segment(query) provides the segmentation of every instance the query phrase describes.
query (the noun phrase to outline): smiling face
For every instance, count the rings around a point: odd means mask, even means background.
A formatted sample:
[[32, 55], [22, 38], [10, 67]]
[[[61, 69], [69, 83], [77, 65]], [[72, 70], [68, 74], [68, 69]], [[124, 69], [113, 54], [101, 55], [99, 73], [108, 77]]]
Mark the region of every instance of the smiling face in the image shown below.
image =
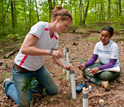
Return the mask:
[[108, 44], [110, 39], [111, 39], [111, 37], [110, 33], [106, 30], [102, 30], [100, 37], [100, 39], [103, 44], [103, 45], [107, 45]]
[[56, 25], [56, 31], [57, 33], [61, 33], [65, 31], [67, 31], [68, 27], [72, 24], [72, 21], [68, 19], [68, 20], [63, 21], [60, 19]]

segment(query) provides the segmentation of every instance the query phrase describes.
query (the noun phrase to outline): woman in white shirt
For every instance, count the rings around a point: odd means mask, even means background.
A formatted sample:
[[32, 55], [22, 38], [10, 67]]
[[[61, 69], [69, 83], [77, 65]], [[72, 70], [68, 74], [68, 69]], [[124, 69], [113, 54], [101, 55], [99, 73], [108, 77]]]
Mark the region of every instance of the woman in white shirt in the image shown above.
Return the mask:
[[[96, 43], [93, 54], [92, 58], [87, 62], [84, 64], [77, 65], [79, 66], [77, 67], [83, 71], [85, 76], [92, 82], [98, 85], [99, 85], [103, 86], [106, 90], [110, 90], [110, 88], [109, 81], [114, 79], [118, 77], [120, 73], [120, 72], [107, 71], [103, 69], [111, 68], [115, 66], [119, 66], [120, 65], [119, 61], [118, 56], [119, 51], [118, 46], [115, 42], [111, 40], [111, 38], [113, 35], [114, 31], [112, 27], [107, 26], [103, 28], [101, 32], [100, 39], [101, 41], [97, 43]], [[100, 62], [96, 63], [95, 62], [99, 57]], [[99, 70], [101, 70], [103, 71], [98, 73]]]

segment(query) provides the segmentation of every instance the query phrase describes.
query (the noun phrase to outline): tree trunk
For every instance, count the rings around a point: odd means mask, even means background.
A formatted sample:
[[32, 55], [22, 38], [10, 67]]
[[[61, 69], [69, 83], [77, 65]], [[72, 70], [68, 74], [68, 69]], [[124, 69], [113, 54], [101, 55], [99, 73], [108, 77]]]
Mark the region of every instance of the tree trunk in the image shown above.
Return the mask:
[[63, 2], [63, 1], [64, 0], [61, 0], [61, 6]]
[[85, 24], [86, 19], [88, 11], [89, 5], [89, 0], [87, 0], [87, 4], [86, 9], [84, 15], [83, 24]]
[[[0, 22], [2, 23], [2, 33], [4, 36], [4, 21]], [[4, 9], [3, 4], [3, 0], [2, 3], [2, 17], [4, 13], [3, 14]], [[6, 22], [6, 15], [5, 17], [5, 24]]]
[[116, 10], [117, 14], [117, 18], [119, 16], [118, 9], [119, 8], [118, 5], [118, 0], [116, 0], [116, 4], [117, 12]]
[[14, 8], [13, 4], [13, 0], [11, 0], [11, 11], [12, 23], [12, 24], [13, 29], [15, 27], [14, 22], [14, 10], [13, 6]]
[[105, 23], [105, 9], [104, 6], [105, 8], [104, 1], [104, 0], [103, 1], [103, 20]]
[[31, 27], [31, 0], [28, 0], [29, 10], [29, 27]]
[[100, 17], [100, 21], [102, 21], [103, 13], [102, 14], [103, 11], [102, 0], [101, 1], [101, 12]]
[[14, 0], [14, 25], [16, 26], [17, 25], [17, 21], [16, 12], [16, 0]]
[[95, 23], [96, 21], [96, 12], [97, 14], [96, 10], [97, 11], [96, 7], [97, 9], [96, 0], [95, 1]]
[[24, 7], [24, 22], [26, 27], [25, 31], [26, 30], [27, 33], [27, 23], [26, 12], [26, 8], [25, 3], [26, 5], [25, 0], [24, 1], [23, 3]]
[[105, 14], [104, 11], [104, 0], [101, 0], [101, 21], [104, 21], [104, 17], [105, 19], [104, 14]]
[[53, 8], [55, 8], [56, 2], [55, 4], [55, 0], [53, 0]]
[[119, 0], [119, 16], [121, 16], [121, 0]]
[[[4, 17], [7, 17], [7, 14], [9, 7], [10, 1], [8, 1], [7, 8], [5, 11], [5, 13], [2, 17], [1, 22], [2, 24], [2, 20], [4, 19]], [[6, 21], [7, 18], [5, 19], [6, 25], [7, 23], [7, 19]]]
[[111, 19], [111, 0], [108, 0], [108, 19]]
[[82, 22], [81, 24], [82, 16], [82, 0], [80, 0], [79, 9], [80, 7], [79, 14], [79, 23], [81, 26]]
[[[76, 9], [77, 9], [76, 5], [75, 5], [74, 6], [74, 11], [75, 19], [74, 17], [75, 21], [75, 25], [77, 23], [76, 20], [77, 22], [76, 17], [77, 19], [76, 13]], [[74, 4], [75, 4], [76, 4], [76, 1], [74, 0]]]
[[36, 7], [37, 17], [37, 21], [39, 21], [39, 15], [38, 10], [37, 1], [35, 0]]
[[49, 22], [51, 18], [51, 10], [53, 9], [52, 6], [52, 0], [48, 0], [49, 8]]

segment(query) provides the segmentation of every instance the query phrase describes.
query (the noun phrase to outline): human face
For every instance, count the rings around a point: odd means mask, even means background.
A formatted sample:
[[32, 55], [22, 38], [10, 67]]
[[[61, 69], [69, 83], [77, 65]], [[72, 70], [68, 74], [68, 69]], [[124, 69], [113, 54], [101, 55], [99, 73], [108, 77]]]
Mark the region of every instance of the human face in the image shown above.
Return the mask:
[[103, 44], [103, 45], [107, 45], [108, 44], [110, 39], [111, 39], [110, 33], [106, 30], [104, 30], [101, 32], [100, 39]]
[[68, 27], [72, 24], [72, 21], [70, 20], [64, 20], [66, 21], [59, 20], [57, 24], [56, 25], [56, 31], [57, 33], [61, 33], [65, 31], [67, 31]]

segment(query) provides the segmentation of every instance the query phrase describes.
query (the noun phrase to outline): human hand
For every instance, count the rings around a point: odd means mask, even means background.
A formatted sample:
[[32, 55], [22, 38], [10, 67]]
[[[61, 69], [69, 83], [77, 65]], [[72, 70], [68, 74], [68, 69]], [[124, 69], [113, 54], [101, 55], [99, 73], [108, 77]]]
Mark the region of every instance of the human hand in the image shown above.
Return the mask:
[[75, 68], [72, 66], [73, 65], [69, 63], [69, 65], [66, 65], [65, 69], [67, 70], [71, 70]]
[[79, 67], [78, 68], [81, 70], [83, 70], [85, 68], [85, 64], [81, 64], [77, 66]]
[[93, 75], [97, 73], [99, 70], [99, 68], [97, 67], [93, 68], [88, 70], [89, 74], [92, 73]]
[[61, 51], [59, 50], [53, 50], [52, 56], [59, 58], [57, 59], [62, 58], [63, 55]]

